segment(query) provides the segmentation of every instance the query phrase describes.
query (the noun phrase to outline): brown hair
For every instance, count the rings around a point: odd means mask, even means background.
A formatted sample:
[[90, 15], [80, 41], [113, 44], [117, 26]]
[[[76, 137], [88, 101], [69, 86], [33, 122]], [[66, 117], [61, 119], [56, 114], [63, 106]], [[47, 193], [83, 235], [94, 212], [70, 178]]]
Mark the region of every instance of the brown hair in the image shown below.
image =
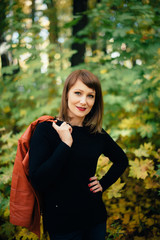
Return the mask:
[[59, 115], [59, 119], [63, 120], [68, 122], [69, 121], [67, 113], [68, 105], [68, 92], [72, 86], [76, 83], [77, 80], [81, 80], [84, 84], [90, 88], [94, 89], [96, 93], [95, 100], [95, 102], [91, 110], [86, 116], [83, 122], [83, 126], [89, 126], [92, 133], [93, 132], [101, 132], [102, 125], [103, 107], [103, 100], [101, 86], [99, 79], [93, 74], [87, 70], [83, 69], [81, 70], [76, 70], [71, 73], [67, 78], [64, 85], [62, 97], [60, 110]]

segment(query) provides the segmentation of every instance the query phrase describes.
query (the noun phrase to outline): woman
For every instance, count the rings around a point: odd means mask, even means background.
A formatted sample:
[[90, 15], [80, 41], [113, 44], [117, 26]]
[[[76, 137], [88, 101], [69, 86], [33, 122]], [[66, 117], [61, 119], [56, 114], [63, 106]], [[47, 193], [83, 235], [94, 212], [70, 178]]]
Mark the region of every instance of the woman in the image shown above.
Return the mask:
[[[33, 187], [40, 192], [43, 197], [43, 204], [44, 224], [49, 234], [51, 240], [53, 239], [70, 240], [68, 239], [79, 240], [104, 240], [106, 231], [106, 220], [107, 216], [105, 207], [102, 201], [102, 193], [118, 179], [127, 167], [128, 163], [127, 157], [123, 151], [102, 128], [102, 124], [103, 104], [101, 86], [97, 77], [87, 70], [76, 70], [69, 75], [64, 85], [61, 106], [59, 115], [55, 123], [48, 122], [44, 122], [38, 125], [31, 140], [30, 149], [30, 155], [29, 174]], [[98, 159], [101, 154], [107, 156], [114, 163], [104, 177], [98, 181], [95, 173]]]

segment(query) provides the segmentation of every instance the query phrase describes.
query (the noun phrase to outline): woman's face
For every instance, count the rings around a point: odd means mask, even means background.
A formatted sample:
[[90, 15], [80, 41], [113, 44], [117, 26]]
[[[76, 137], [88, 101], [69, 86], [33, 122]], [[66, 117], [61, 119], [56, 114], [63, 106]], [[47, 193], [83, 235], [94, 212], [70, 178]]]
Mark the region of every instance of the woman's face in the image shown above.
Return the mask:
[[95, 100], [95, 95], [96, 93], [94, 89], [90, 88], [81, 81], [82, 80], [77, 80], [75, 84], [72, 86], [68, 92], [68, 116], [73, 119], [75, 119], [82, 123], [85, 117], [91, 110], [94, 104]]

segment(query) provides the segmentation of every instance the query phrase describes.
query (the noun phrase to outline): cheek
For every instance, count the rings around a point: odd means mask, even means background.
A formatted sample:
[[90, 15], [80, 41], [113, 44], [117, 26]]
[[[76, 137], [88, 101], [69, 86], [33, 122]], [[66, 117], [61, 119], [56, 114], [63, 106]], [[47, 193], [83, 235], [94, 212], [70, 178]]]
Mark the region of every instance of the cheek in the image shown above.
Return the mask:
[[75, 97], [74, 95], [70, 94], [68, 97], [68, 106], [76, 103], [77, 101], [76, 95]]
[[95, 100], [96, 99], [92, 100], [92, 98], [88, 103], [88, 104], [90, 107], [91, 108], [94, 106]]

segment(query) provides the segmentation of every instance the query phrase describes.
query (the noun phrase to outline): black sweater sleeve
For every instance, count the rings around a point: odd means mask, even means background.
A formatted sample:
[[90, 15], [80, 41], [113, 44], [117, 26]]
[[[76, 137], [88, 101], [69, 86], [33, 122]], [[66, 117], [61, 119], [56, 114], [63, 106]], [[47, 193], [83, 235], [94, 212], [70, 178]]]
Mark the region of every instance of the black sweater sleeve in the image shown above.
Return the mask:
[[125, 153], [124, 152], [112, 138], [104, 131], [103, 130], [104, 143], [104, 147], [103, 154], [109, 158], [113, 163], [112, 165], [106, 174], [100, 179], [100, 183], [104, 191], [108, 188], [114, 183], [118, 180], [118, 179], [123, 173], [127, 167], [128, 165], [128, 159]]
[[[35, 189], [40, 190], [44, 190], [50, 184], [54, 183], [61, 170], [68, 158], [66, 157], [69, 155], [70, 151], [70, 147], [62, 141], [60, 139], [57, 133], [49, 124], [45, 122], [38, 125], [31, 139], [30, 145], [29, 158], [29, 176], [32, 184]], [[51, 147], [50, 142], [52, 139], [53, 143]]]

